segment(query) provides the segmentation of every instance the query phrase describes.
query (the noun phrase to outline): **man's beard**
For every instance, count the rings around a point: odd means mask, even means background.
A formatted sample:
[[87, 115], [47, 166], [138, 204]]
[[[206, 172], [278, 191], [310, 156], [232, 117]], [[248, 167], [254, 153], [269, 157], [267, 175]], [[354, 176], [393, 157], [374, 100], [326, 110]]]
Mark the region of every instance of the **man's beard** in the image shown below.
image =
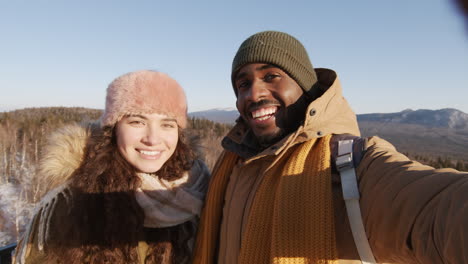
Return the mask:
[[263, 150], [270, 146], [276, 143], [285, 137], [287, 134], [283, 128], [280, 128], [279, 131], [276, 132], [268, 135], [256, 136], [257, 141]]
[[[276, 126], [278, 130], [270, 134], [266, 135], [255, 135], [257, 141], [261, 148], [265, 149], [280, 141], [289, 134], [297, 130], [298, 127], [303, 123], [305, 110], [306, 110], [310, 99], [304, 93], [295, 103], [290, 105], [278, 114], [281, 116], [276, 122]], [[254, 109], [260, 107], [271, 104], [271, 105], [275, 105], [280, 104], [279, 101], [273, 100], [263, 100], [259, 102], [253, 103], [249, 106], [250, 113]]]

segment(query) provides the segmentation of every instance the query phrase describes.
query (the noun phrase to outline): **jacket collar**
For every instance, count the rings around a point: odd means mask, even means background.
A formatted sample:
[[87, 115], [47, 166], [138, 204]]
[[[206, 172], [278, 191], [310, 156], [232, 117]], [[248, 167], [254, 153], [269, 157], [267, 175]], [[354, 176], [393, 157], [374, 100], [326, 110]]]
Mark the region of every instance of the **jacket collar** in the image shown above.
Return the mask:
[[236, 124], [222, 141], [222, 146], [227, 150], [235, 153], [245, 159], [256, 158], [262, 157], [268, 155], [276, 155], [296, 144], [315, 138], [322, 137], [329, 134], [349, 134], [359, 136], [360, 134], [355, 114], [342, 94], [342, 89], [336, 73], [329, 69], [317, 68], [316, 71], [318, 78], [318, 87], [321, 91], [321, 95], [310, 103], [304, 115], [303, 124], [294, 132], [286, 136], [279, 141], [263, 150], [258, 144], [251, 130], [240, 117]]

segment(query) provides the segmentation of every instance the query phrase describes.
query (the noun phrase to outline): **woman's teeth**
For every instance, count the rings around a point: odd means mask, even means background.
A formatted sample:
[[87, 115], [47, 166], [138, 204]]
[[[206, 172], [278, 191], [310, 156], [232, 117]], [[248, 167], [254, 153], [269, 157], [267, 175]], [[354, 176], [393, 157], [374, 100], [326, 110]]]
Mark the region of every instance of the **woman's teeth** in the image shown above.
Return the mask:
[[145, 155], [157, 155], [161, 153], [161, 151], [150, 151], [140, 150], [139, 152]]

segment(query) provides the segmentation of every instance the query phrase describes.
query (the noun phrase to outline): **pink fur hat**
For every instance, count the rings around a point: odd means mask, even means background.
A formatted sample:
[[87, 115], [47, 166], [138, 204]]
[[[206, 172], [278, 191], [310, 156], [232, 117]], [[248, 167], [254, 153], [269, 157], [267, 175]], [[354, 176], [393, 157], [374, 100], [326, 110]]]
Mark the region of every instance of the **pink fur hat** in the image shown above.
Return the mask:
[[167, 115], [176, 119], [179, 127], [185, 128], [187, 123], [187, 106], [185, 93], [180, 85], [173, 79], [166, 74], [155, 71], [144, 70], [125, 74], [115, 79], [107, 88], [106, 104], [104, 112], [101, 118], [101, 126], [113, 126], [124, 116], [130, 114], [158, 113]]

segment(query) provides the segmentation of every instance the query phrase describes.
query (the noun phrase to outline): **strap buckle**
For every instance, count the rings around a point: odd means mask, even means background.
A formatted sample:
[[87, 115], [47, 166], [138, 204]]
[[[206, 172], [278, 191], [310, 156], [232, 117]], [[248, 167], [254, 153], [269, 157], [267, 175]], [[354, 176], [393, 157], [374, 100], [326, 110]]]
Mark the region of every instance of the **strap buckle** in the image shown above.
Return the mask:
[[354, 168], [353, 163], [352, 151], [351, 153], [347, 153], [339, 156], [336, 158], [336, 164], [337, 170], [341, 172], [342, 171], [348, 169]]

